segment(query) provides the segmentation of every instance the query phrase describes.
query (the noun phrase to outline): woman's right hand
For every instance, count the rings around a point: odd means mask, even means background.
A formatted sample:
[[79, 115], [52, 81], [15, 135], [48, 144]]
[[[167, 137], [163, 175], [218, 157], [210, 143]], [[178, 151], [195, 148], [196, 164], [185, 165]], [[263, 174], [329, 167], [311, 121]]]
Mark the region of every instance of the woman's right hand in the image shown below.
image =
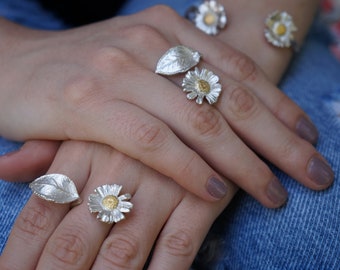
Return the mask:
[[[18, 140], [42, 139], [63, 140], [86, 140], [105, 143], [173, 179], [183, 187], [204, 199], [212, 201], [223, 198], [227, 190], [222, 176], [231, 180], [251, 194], [267, 207], [278, 207], [286, 201], [287, 193], [269, 168], [258, 155], [262, 156], [308, 187], [314, 189], [324, 189], [333, 182], [333, 172], [326, 162], [311, 144], [297, 136], [295, 128], [299, 121], [309, 121], [307, 115], [268, 81], [259, 69], [249, 58], [227, 45], [202, 33], [191, 24], [166, 7], [155, 7], [138, 14], [127, 17], [121, 17], [76, 29], [59, 32], [43, 32], [30, 30], [6, 23], [1, 33], [8, 38], [0, 40], [0, 50], [3, 66], [0, 73], [2, 110], [0, 132], [5, 137]], [[200, 66], [208, 68], [220, 77], [223, 90], [216, 106], [205, 104], [200, 106], [187, 100], [180, 87], [183, 76], [164, 77], [154, 73], [157, 61], [169, 48], [179, 44], [191, 47], [204, 54]], [[263, 94], [259, 98], [253, 88], [273, 93], [267, 97]], [[289, 113], [276, 117], [281, 108], [289, 108]]]

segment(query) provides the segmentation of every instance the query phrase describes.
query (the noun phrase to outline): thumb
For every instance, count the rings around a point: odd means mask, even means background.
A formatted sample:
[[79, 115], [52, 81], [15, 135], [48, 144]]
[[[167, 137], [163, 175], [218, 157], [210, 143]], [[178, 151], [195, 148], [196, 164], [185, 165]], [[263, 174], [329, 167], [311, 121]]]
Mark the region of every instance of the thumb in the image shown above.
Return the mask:
[[48, 169], [54, 158], [59, 147], [60, 143], [59, 141], [35, 140], [25, 142], [23, 146], [19, 150], [12, 152], [0, 157], [0, 178], [8, 181], [29, 182], [41, 175], [45, 173]]

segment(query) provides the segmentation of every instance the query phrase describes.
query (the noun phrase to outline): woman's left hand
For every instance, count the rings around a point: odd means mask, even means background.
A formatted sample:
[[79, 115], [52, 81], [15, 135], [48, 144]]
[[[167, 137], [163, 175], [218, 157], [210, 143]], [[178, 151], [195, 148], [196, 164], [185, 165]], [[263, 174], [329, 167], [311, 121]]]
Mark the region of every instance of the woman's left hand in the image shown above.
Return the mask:
[[[222, 210], [230, 201], [236, 190], [235, 186], [226, 180], [228, 190], [227, 195], [222, 201], [211, 203], [202, 200], [186, 191], [173, 181], [140, 163], [109, 147], [98, 143], [66, 141], [60, 147], [48, 173], [60, 173], [69, 176], [75, 183], [80, 196], [84, 201], [79, 205], [73, 208], [68, 205], [60, 205], [43, 200], [33, 195], [28, 202], [16, 221], [4, 251], [0, 259], [0, 269], [22, 270], [29, 269], [142, 269], [153, 248], [152, 257], [148, 269], [188, 269], [212, 223]], [[131, 193], [134, 206], [131, 212], [126, 214], [126, 219], [113, 226], [99, 222], [94, 215], [89, 212], [86, 202], [88, 197], [97, 186], [114, 183], [123, 185], [122, 193]]]

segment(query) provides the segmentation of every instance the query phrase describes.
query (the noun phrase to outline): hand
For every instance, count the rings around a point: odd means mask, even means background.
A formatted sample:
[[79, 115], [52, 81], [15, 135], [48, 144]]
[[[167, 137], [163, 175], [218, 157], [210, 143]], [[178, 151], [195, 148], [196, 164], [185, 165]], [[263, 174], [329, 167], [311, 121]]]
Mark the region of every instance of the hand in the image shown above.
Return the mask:
[[[17, 43], [12, 52], [3, 56], [8, 64], [0, 78], [11, 91], [1, 90], [4, 95], [0, 102], [5, 116], [1, 122], [0, 132], [10, 138], [24, 140], [32, 138], [87, 140], [105, 143], [153, 168], [174, 180], [186, 189], [207, 200], [215, 200], [224, 196], [226, 189], [221, 176], [229, 178], [256, 198], [267, 207], [278, 207], [285, 202], [287, 194], [269, 168], [256, 154], [259, 154], [308, 187], [315, 189], [327, 188], [333, 180], [332, 171], [312, 145], [298, 137], [294, 132], [300, 121], [310, 121], [303, 112], [266, 79], [257, 66], [247, 57], [221, 42], [202, 33], [170, 9], [163, 7], [156, 7], [129, 17], [121, 17], [85, 27], [58, 33], [32, 32], [26, 29], [16, 30], [14, 35], [23, 32], [24, 39]], [[154, 74], [155, 65], [159, 57], [169, 48], [179, 43], [196, 49], [205, 55], [201, 65], [219, 75], [224, 89], [216, 106], [198, 105], [185, 99], [179, 86], [182, 76], [167, 78]]]
[[[170, 179], [148, 168], [139, 162], [130, 158], [107, 146], [94, 143], [69, 141], [62, 143], [48, 173], [61, 173], [70, 177], [75, 183], [80, 196], [84, 201], [79, 205], [71, 209], [69, 205], [60, 205], [43, 200], [33, 195], [28, 202], [19, 216], [14, 226], [4, 251], [0, 259], [0, 269], [20, 270], [25, 269], [119, 269], [142, 269], [155, 243], [149, 269], [188, 269], [204, 238], [214, 220], [231, 199], [237, 189], [226, 180], [228, 191], [224, 199], [216, 203], [206, 202], [187, 192]], [[131, 193], [134, 206], [131, 212], [126, 214], [126, 219], [112, 226], [96, 220], [95, 214], [89, 213], [87, 205], [87, 198], [98, 185], [120, 183], [123, 187], [122, 193]]]

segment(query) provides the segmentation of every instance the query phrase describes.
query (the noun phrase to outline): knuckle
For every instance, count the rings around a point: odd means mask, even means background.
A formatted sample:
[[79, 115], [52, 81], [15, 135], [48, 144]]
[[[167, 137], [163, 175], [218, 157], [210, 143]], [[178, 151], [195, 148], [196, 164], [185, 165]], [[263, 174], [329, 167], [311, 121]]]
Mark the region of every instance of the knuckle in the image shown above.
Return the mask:
[[112, 267], [111, 269], [134, 269], [137, 267], [133, 264], [137, 261], [133, 260], [138, 256], [139, 252], [139, 246], [137, 241], [135, 237], [134, 238], [130, 232], [128, 234], [122, 235], [115, 235], [106, 239], [99, 253], [99, 255], [103, 260], [105, 262]]
[[192, 151], [191, 153], [192, 153], [185, 161], [178, 163], [182, 165], [177, 168], [179, 168], [177, 172], [178, 174], [179, 175], [183, 177], [189, 176], [189, 177], [191, 176], [193, 171], [196, 167], [198, 163], [199, 157], [196, 153]]
[[27, 207], [18, 218], [16, 224], [18, 230], [20, 235], [31, 240], [39, 239], [49, 232], [49, 228], [51, 227], [50, 216], [52, 212], [47, 206], [41, 203], [38, 203], [33, 206]]
[[98, 79], [94, 77], [80, 75], [68, 80], [65, 84], [63, 91], [63, 100], [67, 107], [73, 111], [76, 110], [85, 110], [96, 100], [97, 100], [100, 94], [102, 87]]
[[176, 11], [170, 7], [166, 5], [163, 5], [159, 4], [161, 5], [156, 5], [150, 9], [150, 13], [154, 15], [152, 16], [158, 16], [153, 18], [155, 19], [162, 20], [162, 21], [166, 20], [167, 21], [171, 21], [175, 18], [180, 17]]
[[229, 63], [230, 67], [228, 70], [231, 71], [231, 76], [238, 81], [242, 82], [248, 80], [248, 79], [253, 80], [256, 76], [257, 69], [255, 63], [248, 57], [238, 52], [234, 52], [231, 56], [228, 56], [225, 62], [225, 63]]
[[128, 27], [123, 30], [121, 34], [124, 38], [142, 46], [146, 44], [150, 44], [150, 40], [152, 40], [152, 46], [162, 47], [166, 48], [170, 46], [170, 44], [157, 29], [151, 26], [144, 24], [138, 24], [140, 25], [135, 25]]
[[276, 101], [275, 105], [272, 110], [273, 114], [279, 119], [284, 119], [284, 115], [289, 107], [290, 100], [289, 97], [284, 94], [280, 92], [279, 91], [279, 95], [280, 95], [277, 102]]
[[210, 108], [210, 106], [203, 106], [205, 107], [196, 108], [188, 113], [189, 117], [189, 121], [187, 122], [191, 123], [191, 125], [195, 132], [202, 136], [217, 136], [222, 132], [223, 128], [223, 123], [220, 115], [217, 110]]
[[278, 153], [280, 153], [280, 159], [294, 167], [296, 166], [298, 158], [297, 153], [298, 155], [299, 148], [299, 144], [296, 137], [295, 136], [291, 136], [287, 138], [279, 145]]
[[161, 125], [157, 124], [144, 123], [136, 128], [134, 134], [138, 144], [145, 150], [152, 151], [159, 149], [166, 141], [168, 137], [168, 133], [166, 132], [166, 128]]
[[[81, 229], [76, 229], [75, 227], [71, 227], [62, 233], [57, 235], [54, 239], [53, 244], [49, 244], [46, 251], [51, 255], [51, 257], [55, 259], [54, 262], [58, 265], [63, 265], [63, 267], [73, 267], [77, 265], [82, 265], [87, 253], [85, 249], [87, 244], [82, 240], [86, 238], [83, 234]], [[70, 269], [68, 268], [62, 268], [65, 269]]]
[[255, 97], [246, 89], [238, 85], [236, 86], [229, 86], [230, 88], [229, 93], [229, 104], [228, 108], [232, 113], [233, 117], [236, 119], [246, 119], [254, 115], [257, 109]]
[[194, 255], [194, 247], [193, 240], [190, 234], [184, 231], [180, 230], [176, 230], [166, 234], [163, 238], [163, 243], [162, 243], [166, 251], [170, 254], [174, 256], [185, 257], [189, 257]]
[[110, 46], [103, 46], [95, 51], [92, 56], [92, 66], [96, 68], [105, 74], [113, 74], [118, 75], [125, 72], [129, 69], [131, 69], [131, 65], [133, 62], [130, 55], [122, 49], [116, 47]]

